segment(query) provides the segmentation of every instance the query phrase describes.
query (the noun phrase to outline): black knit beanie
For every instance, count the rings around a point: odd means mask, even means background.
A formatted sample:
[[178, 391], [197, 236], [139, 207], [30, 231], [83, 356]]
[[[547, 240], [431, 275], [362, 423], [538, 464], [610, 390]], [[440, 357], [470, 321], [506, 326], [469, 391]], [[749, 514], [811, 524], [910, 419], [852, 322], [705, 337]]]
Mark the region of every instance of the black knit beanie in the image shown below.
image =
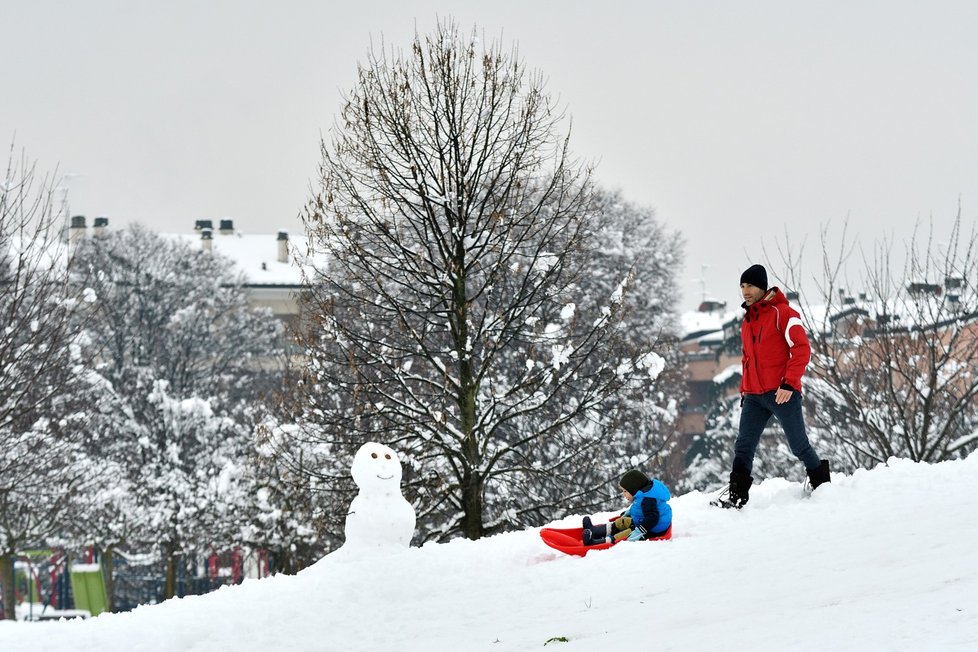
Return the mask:
[[633, 496], [644, 487], [652, 481], [643, 472], [633, 469], [626, 472], [622, 477], [620, 481], [620, 487]]
[[742, 273], [740, 280], [740, 284], [747, 283], [763, 290], [768, 290], [767, 272], [763, 266], [759, 264], [754, 264]]

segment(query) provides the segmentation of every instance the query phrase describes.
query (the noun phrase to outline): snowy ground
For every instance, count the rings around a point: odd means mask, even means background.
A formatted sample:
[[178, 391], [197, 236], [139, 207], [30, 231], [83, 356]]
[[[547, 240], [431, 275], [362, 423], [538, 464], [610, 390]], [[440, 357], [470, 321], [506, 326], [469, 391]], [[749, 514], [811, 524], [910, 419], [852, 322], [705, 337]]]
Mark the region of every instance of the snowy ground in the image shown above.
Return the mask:
[[583, 558], [564, 557], [542, 545], [534, 529], [475, 542], [460, 540], [373, 558], [354, 558], [334, 553], [298, 575], [250, 581], [212, 593], [89, 620], [40, 623], [0, 622], [0, 651], [276, 650], [283, 651], [417, 650], [427, 652], [454, 650], [772, 650], [978, 650], [978, 513], [974, 500], [978, 474], [978, 453], [964, 461], [929, 466], [894, 460], [891, 465], [841, 478], [804, 499], [800, 485], [774, 478], [754, 488], [750, 504], [741, 512], [709, 508], [705, 494], [693, 493], [673, 499], [676, 537], [668, 542], [624, 544]]

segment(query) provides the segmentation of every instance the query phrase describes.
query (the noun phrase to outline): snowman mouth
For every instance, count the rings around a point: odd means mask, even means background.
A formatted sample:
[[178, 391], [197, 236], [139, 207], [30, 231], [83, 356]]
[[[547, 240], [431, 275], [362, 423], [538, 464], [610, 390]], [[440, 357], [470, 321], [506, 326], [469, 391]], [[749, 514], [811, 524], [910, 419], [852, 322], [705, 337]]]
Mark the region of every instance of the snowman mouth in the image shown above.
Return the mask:
[[382, 480], [388, 480], [393, 479], [394, 476], [393, 475], [385, 476], [377, 475], [376, 477]]

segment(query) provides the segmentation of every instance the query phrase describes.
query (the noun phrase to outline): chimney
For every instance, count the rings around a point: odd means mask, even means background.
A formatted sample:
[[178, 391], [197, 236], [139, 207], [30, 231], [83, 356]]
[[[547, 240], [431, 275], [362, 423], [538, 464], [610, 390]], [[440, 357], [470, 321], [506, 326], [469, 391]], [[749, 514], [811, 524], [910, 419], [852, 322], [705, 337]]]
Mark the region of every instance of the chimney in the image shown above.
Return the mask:
[[231, 219], [220, 219], [219, 231], [221, 235], [230, 235], [234, 233], [233, 220]]
[[209, 228], [202, 229], [201, 242], [203, 250], [209, 252], [213, 250], [213, 245], [212, 230]]
[[283, 230], [279, 230], [277, 237], [277, 261], [281, 263], [289, 263], [288, 240], [288, 233]]
[[103, 237], [107, 235], [108, 227], [108, 218], [104, 216], [100, 216], [95, 218], [93, 226], [93, 235], [97, 237]]
[[86, 235], [86, 218], [82, 215], [71, 216], [68, 237], [69, 242], [75, 242]]
[[196, 220], [194, 229], [197, 231], [201, 231], [205, 229], [212, 229], [213, 225], [212, 220]]

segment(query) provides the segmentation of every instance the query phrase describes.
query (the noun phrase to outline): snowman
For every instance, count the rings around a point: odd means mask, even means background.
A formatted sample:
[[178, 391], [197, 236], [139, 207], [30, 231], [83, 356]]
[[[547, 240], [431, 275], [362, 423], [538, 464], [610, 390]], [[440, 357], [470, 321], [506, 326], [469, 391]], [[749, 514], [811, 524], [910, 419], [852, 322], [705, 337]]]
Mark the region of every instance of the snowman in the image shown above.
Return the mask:
[[365, 549], [396, 545], [408, 547], [414, 533], [416, 518], [414, 509], [401, 493], [400, 486], [402, 468], [395, 451], [384, 445], [374, 442], [368, 442], [359, 449], [354, 458], [351, 468], [351, 473], [359, 491], [350, 506], [345, 525], [345, 548]]

